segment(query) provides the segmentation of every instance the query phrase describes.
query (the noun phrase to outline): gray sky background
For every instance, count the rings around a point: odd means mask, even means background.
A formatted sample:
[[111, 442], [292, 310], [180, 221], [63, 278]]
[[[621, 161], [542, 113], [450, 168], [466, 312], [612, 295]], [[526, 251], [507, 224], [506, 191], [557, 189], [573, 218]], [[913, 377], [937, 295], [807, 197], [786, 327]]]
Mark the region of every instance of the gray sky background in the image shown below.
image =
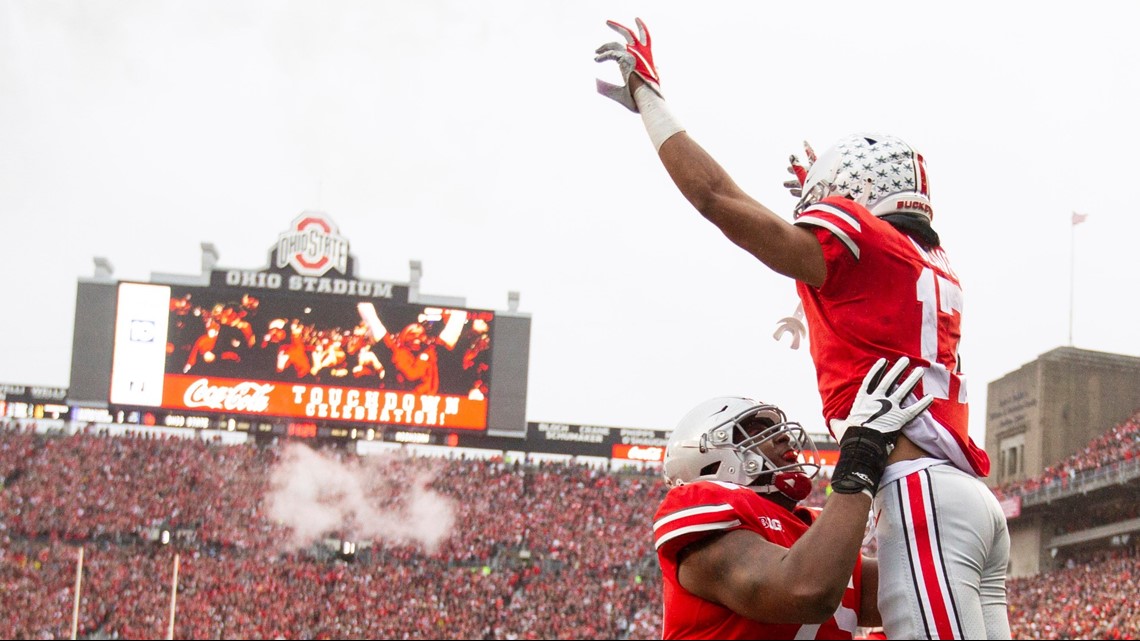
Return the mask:
[[[771, 339], [777, 321], [796, 308], [795, 287], [728, 242], [679, 195], [657, 160], [638, 117], [594, 93], [594, 77], [616, 80], [617, 68], [593, 63], [593, 49], [618, 37], [603, 21], [648, 22], [667, 100], [688, 129], [756, 199], [790, 216], [793, 199], [782, 190], [787, 156], [808, 138], [820, 153], [839, 137], [859, 131], [887, 130], [917, 146], [927, 158], [939, 232], [965, 287], [963, 358], [969, 384], [973, 436], [983, 440], [986, 384], [1070, 340], [1070, 240], [1076, 240], [1073, 344], [1089, 349], [1140, 356], [1140, 278], [1135, 249], [1140, 223], [1134, 195], [1140, 134], [1140, 42], [1133, 35], [1138, 9], [1120, 2], [813, 3], [810, 15], [798, 3], [626, 1], [212, 2], [1, 0], [0, 5], [0, 209], [6, 241], [1, 257], [0, 382], [68, 385], [76, 280], [93, 275], [93, 256], [110, 258], [118, 279], [149, 279], [151, 272], [198, 274], [202, 241], [216, 244], [222, 267], [262, 268], [278, 233], [303, 209], [324, 210], [338, 223], [358, 261], [358, 278], [407, 282], [409, 260], [423, 260], [423, 292], [466, 297], [468, 306], [505, 310], [508, 290], [521, 291], [521, 311], [533, 314], [528, 419], [667, 429], [697, 401], [735, 392], [775, 402], [812, 429], [823, 427], [810, 356]], [[1089, 214], [1087, 223], [1071, 227], [1073, 210]]]

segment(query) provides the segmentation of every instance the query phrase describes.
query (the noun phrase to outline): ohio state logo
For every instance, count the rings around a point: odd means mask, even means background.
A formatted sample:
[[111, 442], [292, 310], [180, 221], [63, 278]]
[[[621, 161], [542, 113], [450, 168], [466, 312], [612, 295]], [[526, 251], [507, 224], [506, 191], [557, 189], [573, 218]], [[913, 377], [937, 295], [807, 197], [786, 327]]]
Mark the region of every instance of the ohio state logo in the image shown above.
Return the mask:
[[341, 236], [335, 223], [323, 213], [315, 212], [304, 212], [292, 222], [291, 229], [279, 235], [276, 250], [276, 268], [291, 266], [297, 273], [308, 276], [321, 277], [333, 268], [347, 275], [348, 241]]

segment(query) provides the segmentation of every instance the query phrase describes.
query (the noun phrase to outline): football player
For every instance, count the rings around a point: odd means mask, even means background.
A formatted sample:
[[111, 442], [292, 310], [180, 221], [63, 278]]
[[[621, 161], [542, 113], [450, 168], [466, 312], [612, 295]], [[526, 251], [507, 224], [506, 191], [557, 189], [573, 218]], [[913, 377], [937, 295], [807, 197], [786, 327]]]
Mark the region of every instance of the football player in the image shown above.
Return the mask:
[[664, 579], [663, 638], [732, 639], [851, 639], [858, 626], [878, 626], [876, 561], [859, 556], [870, 506], [898, 431], [930, 405], [930, 397], [902, 406], [923, 372], [916, 367], [902, 383], [895, 385], [910, 363], [903, 357], [888, 372], [883, 358], [868, 372], [850, 413], [843, 422], [846, 428], [832, 480], [833, 491], [822, 511], [796, 507], [812, 490], [811, 478], [819, 471], [815, 446], [805, 431], [775, 406], [740, 397], [716, 397], [697, 406], [678, 423], [667, 446], [662, 470], [671, 488], [655, 515], [654, 540]]
[[598, 91], [639, 114], [664, 166], [684, 197], [728, 238], [776, 272], [794, 279], [806, 324], [826, 421], [834, 436], [842, 441], [842, 414], [856, 396], [860, 375], [877, 359], [907, 357], [926, 370], [917, 393], [934, 397], [933, 404], [897, 441], [874, 506], [881, 576], [879, 599], [885, 633], [892, 638], [1009, 638], [1004, 577], [1009, 554], [1009, 532], [999, 504], [978, 477], [989, 475], [989, 459], [968, 435], [966, 386], [958, 355], [963, 289], [931, 224], [934, 215], [924, 157], [895, 136], [867, 133], [843, 139], [811, 165], [793, 157], [794, 187], [800, 198], [791, 224], [741, 190], [725, 170], [685, 132], [664, 101], [645, 24], [637, 19], [638, 33], [612, 21], [607, 24], [625, 38], [625, 43], [611, 42], [596, 50], [597, 62], [617, 61], [625, 84], [619, 86], [598, 80]]

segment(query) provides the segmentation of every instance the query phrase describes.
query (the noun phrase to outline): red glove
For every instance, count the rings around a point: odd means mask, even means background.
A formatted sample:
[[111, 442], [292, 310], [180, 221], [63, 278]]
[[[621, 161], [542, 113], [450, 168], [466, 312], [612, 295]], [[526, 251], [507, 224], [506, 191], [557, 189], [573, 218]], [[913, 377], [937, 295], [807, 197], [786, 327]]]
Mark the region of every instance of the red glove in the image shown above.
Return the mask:
[[625, 84], [620, 87], [598, 79], [596, 83], [598, 92], [622, 104], [634, 112], [638, 111], [630, 90], [628, 80], [631, 73], [637, 73], [660, 97], [661, 93], [659, 77], [653, 59], [650, 36], [644, 22], [639, 18], [635, 18], [639, 33], [636, 37], [629, 28], [613, 21], [607, 21], [607, 25], [622, 35], [626, 41], [625, 45], [615, 42], [604, 44], [596, 50], [595, 62], [611, 60], [617, 61]]
[[789, 167], [786, 169], [796, 177], [794, 179], [790, 179], [784, 183], [784, 187], [788, 189], [793, 196], [798, 198], [802, 196], [802, 187], [804, 183], [812, 165], [817, 160], [816, 155], [809, 143], [805, 141], [804, 144], [806, 163], [794, 154], [789, 157]]

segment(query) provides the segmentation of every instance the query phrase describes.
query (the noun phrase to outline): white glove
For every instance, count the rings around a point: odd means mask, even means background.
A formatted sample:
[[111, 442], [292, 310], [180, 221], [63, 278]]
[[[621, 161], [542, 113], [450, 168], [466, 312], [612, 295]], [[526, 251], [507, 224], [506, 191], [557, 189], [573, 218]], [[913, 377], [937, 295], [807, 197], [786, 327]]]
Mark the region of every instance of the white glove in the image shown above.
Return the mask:
[[902, 403], [915, 387], [924, 373], [924, 368], [915, 367], [904, 381], [894, 386], [909, 364], [909, 358], [902, 356], [884, 376], [887, 362], [885, 358], [879, 359], [866, 375], [857, 395], [850, 413], [845, 420], [832, 420], [831, 427], [836, 440], [841, 440], [849, 427], [857, 425], [877, 431], [894, 440], [905, 425], [924, 412], [934, 399], [929, 394], [907, 407], [902, 407]]
[[626, 45], [616, 42], [604, 44], [596, 50], [595, 62], [600, 62], [611, 60], [618, 62], [624, 85], [619, 86], [596, 78], [597, 92], [616, 101], [634, 112], [639, 111], [629, 87], [629, 78], [631, 73], [637, 73], [658, 96], [662, 96], [659, 77], [654, 64], [651, 48], [651, 40], [647, 28], [640, 18], [635, 18], [639, 33], [636, 37], [629, 28], [613, 21], [607, 21], [607, 25], [625, 37]]
[[778, 326], [773, 337], [778, 343], [785, 333], [792, 333], [792, 340], [790, 348], [794, 350], [798, 350], [802, 336], [806, 336], [806, 328], [803, 322], [803, 307], [801, 302], [792, 316], [784, 317], [778, 322]]

